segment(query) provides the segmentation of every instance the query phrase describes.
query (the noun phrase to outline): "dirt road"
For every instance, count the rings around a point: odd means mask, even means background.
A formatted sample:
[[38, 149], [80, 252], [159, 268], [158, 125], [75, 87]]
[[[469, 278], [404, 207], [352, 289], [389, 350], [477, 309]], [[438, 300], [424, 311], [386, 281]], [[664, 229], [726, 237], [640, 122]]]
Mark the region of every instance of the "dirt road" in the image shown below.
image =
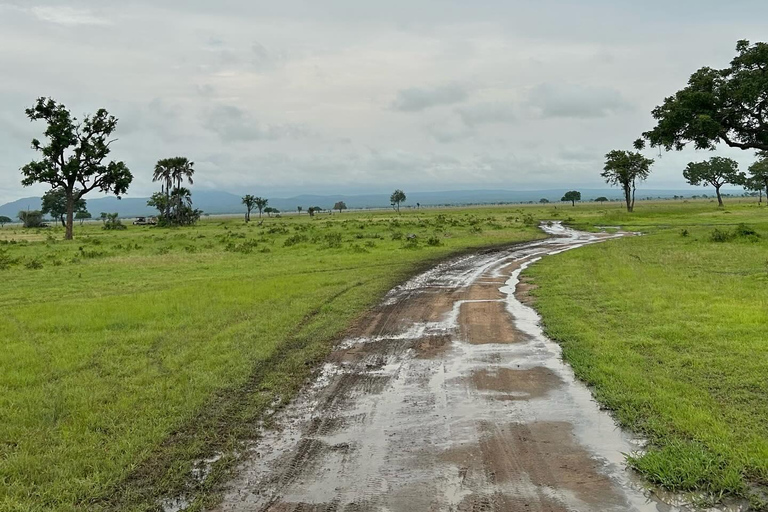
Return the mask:
[[391, 291], [382, 304], [358, 325], [353, 334], [337, 348], [316, 379], [278, 418], [279, 430], [267, 433], [253, 447], [226, 495], [219, 511], [573, 511], [678, 510], [648, 499], [624, 468], [622, 454], [638, 448], [592, 400], [588, 390], [574, 379], [571, 369], [562, 363], [559, 346], [542, 335], [536, 312], [525, 305], [527, 284], [517, 282], [521, 269], [542, 256], [604, 240], [617, 235], [580, 233], [555, 224], [546, 228], [555, 238], [460, 258], [443, 264]]

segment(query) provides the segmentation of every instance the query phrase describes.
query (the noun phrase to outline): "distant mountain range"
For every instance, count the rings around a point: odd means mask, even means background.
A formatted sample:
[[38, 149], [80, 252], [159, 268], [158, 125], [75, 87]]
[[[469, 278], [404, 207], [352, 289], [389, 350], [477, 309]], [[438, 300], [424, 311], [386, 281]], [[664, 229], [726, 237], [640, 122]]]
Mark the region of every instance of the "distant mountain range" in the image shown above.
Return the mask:
[[[414, 206], [418, 203], [423, 206], [490, 204], [537, 202], [543, 198], [553, 202], [559, 201], [564, 193], [564, 189], [550, 190], [518, 191], [502, 190], [480, 190], [407, 193], [407, 201], [404, 206]], [[296, 211], [297, 206], [302, 206], [305, 210], [311, 206], [318, 206], [325, 209], [332, 208], [337, 201], [344, 201], [349, 209], [386, 208], [390, 207], [389, 194], [368, 194], [366, 195], [303, 195], [287, 198], [269, 198], [269, 205], [281, 211]], [[102, 212], [117, 213], [122, 217], [146, 216], [156, 214], [156, 210], [146, 205], [148, 198], [124, 198], [91, 196], [91, 198], [86, 197], [88, 210], [96, 217]], [[208, 214], [232, 214], [244, 212], [240, 196], [228, 192], [201, 190], [193, 192], [193, 205]], [[42, 200], [38, 197], [27, 197], [0, 206], [0, 216], [6, 216], [16, 220], [20, 210], [40, 210]], [[643, 190], [638, 190], [637, 198], [670, 198], [677, 195], [689, 197], [694, 194], [714, 195], [714, 190], [704, 189], [672, 190]], [[583, 200], [589, 200], [602, 196], [612, 199], [622, 199], [621, 191], [614, 189], [580, 189]], [[743, 191], [735, 189], [726, 192], [740, 195]]]

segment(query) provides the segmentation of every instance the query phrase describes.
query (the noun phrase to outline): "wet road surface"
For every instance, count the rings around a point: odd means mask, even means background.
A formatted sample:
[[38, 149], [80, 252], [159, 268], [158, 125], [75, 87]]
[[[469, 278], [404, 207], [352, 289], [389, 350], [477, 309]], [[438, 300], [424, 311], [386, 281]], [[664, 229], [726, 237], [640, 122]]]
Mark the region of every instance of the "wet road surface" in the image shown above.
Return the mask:
[[230, 486], [218, 511], [553, 511], [668, 511], [680, 509], [649, 499], [625, 468], [623, 454], [639, 449], [639, 443], [620, 431], [608, 414], [599, 410], [586, 387], [576, 381], [570, 368], [561, 361], [560, 347], [542, 334], [537, 313], [525, 304], [528, 285], [517, 280], [521, 270], [541, 257], [621, 235], [580, 233], [555, 224], [545, 228], [554, 238], [450, 260], [394, 289], [333, 353], [313, 383], [277, 417], [278, 430], [269, 431], [253, 445]]

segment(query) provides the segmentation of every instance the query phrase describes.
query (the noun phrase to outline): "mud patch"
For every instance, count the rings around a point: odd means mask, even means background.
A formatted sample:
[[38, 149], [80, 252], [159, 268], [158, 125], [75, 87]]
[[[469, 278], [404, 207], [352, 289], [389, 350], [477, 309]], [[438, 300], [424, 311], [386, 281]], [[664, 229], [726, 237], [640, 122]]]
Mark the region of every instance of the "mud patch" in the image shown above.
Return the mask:
[[463, 339], [472, 344], [507, 343], [519, 343], [529, 340], [527, 335], [515, 327], [513, 318], [506, 308], [504, 303], [493, 301], [489, 302], [468, 302], [460, 305], [459, 322]]
[[414, 348], [417, 358], [426, 359], [430, 359], [438, 357], [446, 351], [450, 347], [451, 341], [451, 337], [447, 335], [443, 336], [430, 336], [416, 342]]
[[539, 287], [532, 280], [528, 278], [522, 277], [516, 286], [515, 293], [515, 297], [523, 304], [527, 305], [531, 305], [536, 299], [529, 293]]
[[570, 512], [572, 511], [561, 504], [544, 497], [526, 498], [505, 495], [501, 493], [496, 493], [485, 495], [470, 495], [463, 499], [457, 508], [457, 512]]
[[562, 384], [560, 377], [550, 370], [543, 367], [535, 367], [525, 370], [502, 368], [491, 370], [484, 369], [475, 372], [471, 378], [473, 384], [479, 390], [501, 392], [494, 398], [510, 400], [525, 400], [542, 397]]
[[476, 283], [467, 288], [465, 292], [461, 294], [460, 299], [467, 300], [505, 300], [507, 295], [500, 290], [501, 286], [500, 283]]

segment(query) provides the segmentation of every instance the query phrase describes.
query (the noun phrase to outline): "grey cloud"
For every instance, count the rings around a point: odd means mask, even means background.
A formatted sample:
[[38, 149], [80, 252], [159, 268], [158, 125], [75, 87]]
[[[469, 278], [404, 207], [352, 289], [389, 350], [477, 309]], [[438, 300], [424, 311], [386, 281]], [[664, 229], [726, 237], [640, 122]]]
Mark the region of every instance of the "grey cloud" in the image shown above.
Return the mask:
[[487, 102], [485, 103], [480, 103], [456, 109], [457, 114], [460, 116], [464, 124], [468, 126], [474, 126], [483, 124], [502, 123], [511, 123], [516, 122], [518, 118], [517, 107], [509, 103]]
[[109, 19], [102, 17], [87, 9], [81, 9], [65, 6], [36, 6], [29, 8], [29, 12], [40, 20], [61, 25], [111, 25], [112, 23]]
[[632, 105], [624, 99], [619, 91], [610, 88], [585, 86], [563, 83], [544, 83], [533, 88], [529, 96], [529, 105], [540, 116], [544, 118], [598, 118], [607, 116], [631, 109]]
[[270, 124], [260, 122], [252, 117], [247, 111], [231, 105], [219, 105], [210, 110], [205, 117], [204, 122], [205, 128], [218, 134], [222, 141], [229, 142], [243, 141], [274, 140], [286, 138], [302, 138], [310, 136], [310, 130], [303, 126], [295, 124]]
[[466, 88], [458, 84], [449, 84], [430, 88], [411, 88], [400, 90], [397, 94], [396, 98], [391, 105], [392, 110], [404, 112], [419, 112], [433, 107], [460, 103], [468, 99], [469, 95]]

